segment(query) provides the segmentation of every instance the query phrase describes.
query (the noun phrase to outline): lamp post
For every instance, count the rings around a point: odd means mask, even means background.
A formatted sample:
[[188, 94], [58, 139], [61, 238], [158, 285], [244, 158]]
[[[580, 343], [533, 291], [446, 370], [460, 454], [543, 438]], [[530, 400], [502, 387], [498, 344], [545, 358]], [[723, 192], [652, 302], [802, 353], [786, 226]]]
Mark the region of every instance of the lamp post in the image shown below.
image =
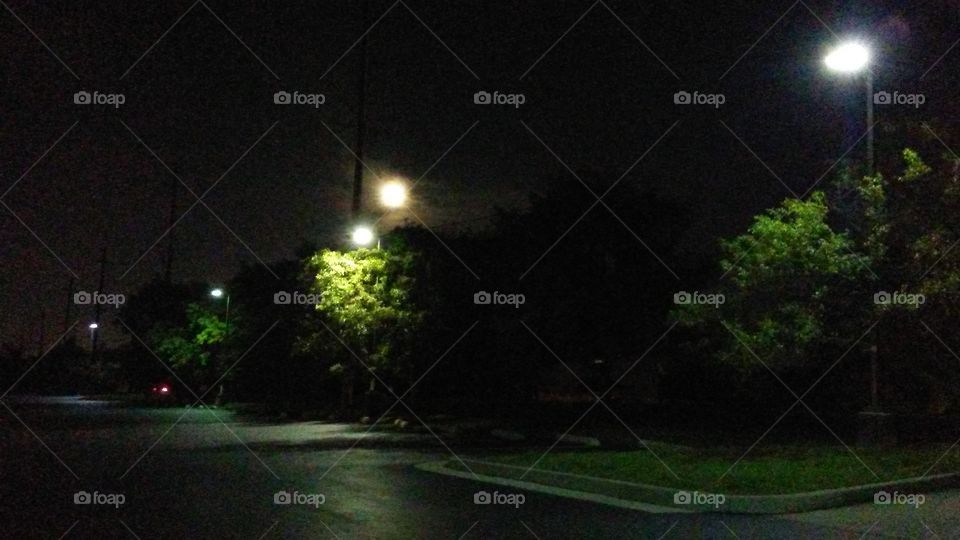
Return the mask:
[[[874, 126], [874, 117], [873, 78], [869, 66], [871, 58], [869, 49], [864, 45], [854, 41], [850, 41], [839, 45], [828, 53], [824, 60], [825, 65], [832, 71], [844, 74], [855, 74], [863, 71], [866, 90], [866, 152], [867, 174], [872, 177], [875, 173], [875, 158], [873, 124]], [[878, 363], [879, 323], [871, 333], [873, 342], [869, 349], [870, 361], [871, 383], [870, 413], [880, 413], [878, 382]]]
[[210, 291], [210, 296], [216, 298], [220, 298], [226, 296], [225, 317], [225, 333], [229, 331], [230, 300], [230, 295], [220, 288], [215, 288]]

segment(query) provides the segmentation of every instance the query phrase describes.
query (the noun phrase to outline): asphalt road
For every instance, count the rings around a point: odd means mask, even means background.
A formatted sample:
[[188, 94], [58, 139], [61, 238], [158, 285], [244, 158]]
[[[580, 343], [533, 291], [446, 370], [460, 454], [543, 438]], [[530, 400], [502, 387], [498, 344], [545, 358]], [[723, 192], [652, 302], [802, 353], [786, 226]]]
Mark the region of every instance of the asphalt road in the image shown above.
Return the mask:
[[[71, 398], [6, 398], [0, 410], [0, 538], [199, 538], [224, 539], [292, 538], [542, 538], [861, 538], [863, 530], [845, 530], [775, 517], [641, 512], [427, 473], [414, 468], [414, 464], [451, 457], [450, 452], [435, 442], [375, 437], [347, 450], [367, 428], [363, 426], [309, 423], [265, 424], [242, 420], [227, 412], [179, 408], [149, 409]], [[476, 505], [473, 497], [478, 490], [524, 496], [522, 505]], [[287, 492], [296, 504], [275, 504], [276, 492]], [[79, 491], [85, 491], [96, 504], [75, 504]]]

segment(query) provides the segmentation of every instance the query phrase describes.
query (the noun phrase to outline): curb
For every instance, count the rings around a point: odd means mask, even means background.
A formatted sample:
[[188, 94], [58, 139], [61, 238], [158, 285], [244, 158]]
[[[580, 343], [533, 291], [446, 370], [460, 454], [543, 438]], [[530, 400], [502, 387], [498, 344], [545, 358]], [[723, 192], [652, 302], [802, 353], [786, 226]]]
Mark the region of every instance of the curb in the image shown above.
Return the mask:
[[693, 512], [739, 514], [789, 514], [873, 502], [878, 491], [920, 493], [960, 486], [960, 472], [834, 489], [783, 495], [725, 495], [721, 504], [677, 504], [674, 499], [681, 493], [709, 496], [714, 494], [608, 479], [603, 479], [568, 473], [532, 470], [522, 467], [468, 459], [466, 461], [476, 474], [450, 468], [447, 461], [418, 465], [417, 468], [425, 471], [514, 487], [656, 513], [686, 513]]

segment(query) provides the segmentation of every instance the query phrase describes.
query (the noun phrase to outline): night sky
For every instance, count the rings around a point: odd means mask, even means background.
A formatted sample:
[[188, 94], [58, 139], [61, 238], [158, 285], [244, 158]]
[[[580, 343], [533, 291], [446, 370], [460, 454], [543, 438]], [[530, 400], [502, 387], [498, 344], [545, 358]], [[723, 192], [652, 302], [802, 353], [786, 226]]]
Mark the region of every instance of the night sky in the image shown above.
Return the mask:
[[[878, 120], [934, 120], [949, 127], [957, 116], [957, 69], [960, 64], [960, 2], [722, 2], [439, 2], [370, 0], [368, 23], [361, 22], [361, 2], [8, 2], [0, 12], [0, 83], [2, 87], [0, 250], [0, 341], [39, 346], [41, 311], [45, 312], [47, 345], [61, 335], [67, 284], [75, 273], [77, 289], [96, 290], [100, 250], [108, 250], [106, 291], [130, 294], [163, 268], [171, 184], [180, 180], [198, 196], [210, 189], [201, 203], [178, 183], [177, 218], [193, 206], [174, 228], [174, 279], [223, 283], [243, 264], [290, 257], [302, 242], [342, 246], [349, 215], [357, 109], [358, 39], [368, 30], [367, 140], [364, 160], [376, 174], [417, 180], [412, 210], [388, 215], [380, 226], [422, 222], [439, 233], [482, 229], [498, 207], [520, 208], [531, 193], [541, 193], [556, 182], [572, 182], [589, 172], [663, 192], [689, 204], [698, 220], [687, 234], [681, 252], [712, 251], [718, 237], [743, 231], [751, 216], [795, 192], [804, 193], [846, 153], [855, 158], [863, 154], [864, 92], [861, 79], [828, 73], [821, 62], [827, 48], [846, 37], [861, 38], [873, 48], [875, 89], [925, 94], [922, 107], [877, 107]], [[719, 107], [674, 104], [674, 92], [723, 93], [726, 102]], [[474, 104], [475, 92], [523, 93], [522, 106]], [[275, 91], [325, 95], [321, 106], [274, 104]], [[74, 104], [77, 91], [124, 95], [121, 106]], [[73, 308], [82, 334], [93, 311]], [[555, 240], [529, 246], [532, 264]], [[624, 246], [637, 242], [624, 230]], [[584, 189], [584, 209], [594, 201]]]

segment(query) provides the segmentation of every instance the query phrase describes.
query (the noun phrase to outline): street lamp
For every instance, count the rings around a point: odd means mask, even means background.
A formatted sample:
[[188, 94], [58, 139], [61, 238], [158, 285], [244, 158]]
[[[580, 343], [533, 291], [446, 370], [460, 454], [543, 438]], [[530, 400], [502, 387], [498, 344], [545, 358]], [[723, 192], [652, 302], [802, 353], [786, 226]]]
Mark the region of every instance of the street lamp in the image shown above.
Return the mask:
[[380, 189], [380, 195], [381, 203], [388, 208], [394, 209], [402, 207], [405, 203], [407, 199], [407, 187], [400, 181], [394, 179], [383, 184]]
[[[863, 72], [866, 86], [866, 114], [867, 174], [871, 176], [875, 174], [874, 167], [875, 160], [873, 127], [874, 123], [874, 102], [872, 73], [869, 68], [871, 56], [869, 49], [864, 45], [855, 41], [851, 41], [839, 45], [827, 54], [824, 60], [825, 65], [832, 71], [840, 73], [851, 74]], [[870, 412], [875, 413], [880, 413], [878, 382], [878, 363], [879, 323], [871, 333], [873, 342], [869, 350], [871, 369], [871, 397]]]
[[98, 323], [94, 322], [87, 325], [90, 330], [91, 342], [93, 342], [95, 333], [99, 326]]
[[872, 74], [869, 67], [871, 57], [869, 49], [859, 42], [851, 41], [839, 45], [829, 52], [823, 60], [828, 69], [835, 72], [852, 74], [861, 72], [865, 73], [866, 92], [867, 156], [867, 173], [872, 176], [874, 172], [874, 151], [873, 122], [874, 113], [873, 106], [873, 87]]
[[361, 225], [356, 227], [353, 231], [351, 237], [353, 243], [358, 246], [363, 247], [370, 245], [373, 241], [375, 236], [373, 231], [370, 227]]
[[228, 332], [229, 328], [229, 323], [230, 295], [220, 288], [215, 288], [210, 291], [210, 296], [218, 299], [226, 296], [225, 317], [225, 332]]

